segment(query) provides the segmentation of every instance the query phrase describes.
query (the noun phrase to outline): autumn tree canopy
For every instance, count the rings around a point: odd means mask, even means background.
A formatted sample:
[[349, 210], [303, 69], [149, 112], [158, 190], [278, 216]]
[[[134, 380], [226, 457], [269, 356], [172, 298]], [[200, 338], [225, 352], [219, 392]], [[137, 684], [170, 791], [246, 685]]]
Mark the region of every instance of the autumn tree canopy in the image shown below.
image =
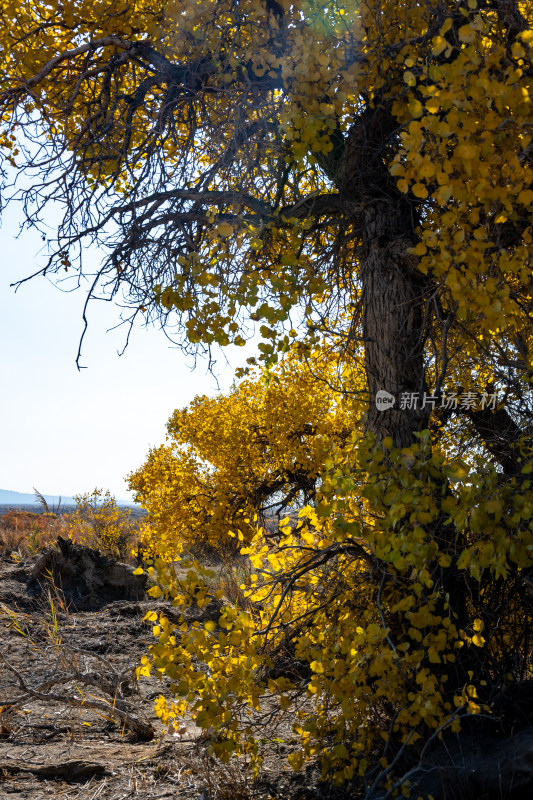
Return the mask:
[[[254, 536], [247, 551], [257, 571], [245, 608], [227, 608], [217, 627], [194, 628], [178, 642], [167, 620], [158, 626], [152, 665], [172, 676], [179, 700], [172, 711], [161, 702], [161, 717], [192, 707], [199, 723], [216, 732], [213, 748], [225, 758], [242, 749], [258, 754], [252, 722], [264, 690], [287, 709], [303, 691], [310, 704], [296, 728], [303, 746], [293, 765], [318, 753], [339, 780], [383, 770], [368, 786], [394, 786], [436, 732], [483, 708], [491, 714], [503, 685], [529, 675], [531, 604], [526, 583], [531, 569], [533, 498], [530, 484], [532, 400], [533, 6], [519, 0], [367, 0], [326, 4], [277, 0], [171, 0], [156, 6], [143, 2], [33, 4], [1, 3], [0, 148], [6, 165], [3, 198], [20, 195], [31, 225], [57, 207], [64, 214], [43, 273], [82, 276], [84, 247], [96, 242], [104, 256], [88, 297], [113, 296], [127, 318], [158, 322], [187, 349], [242, 343], [255, 331], [262, 337], [259, 357], [267, 372], [290, 350], [312, 368], [318, 351], [332, 354], [351, 371], [352, 439], [332, 446], [321, 473], [320, 492], [302, 512], [300, 527], [284, 526], [276, 542]], [[163, 557], [155, 564], [161, 590], [182, 604], [200, 596], [166, 569]], [[310, 669], [295, 680], [276, 674], [276, 660], [283, 649]], [[192, 654], [209, 665], [209, 673], [196, 668]]]
[[[529, 376], [529, 218], [532, 206], [530, 129], [530, 8], [519, 2], [366, 2], [325, 7], [311, 3], [231, 2], [126, 4], [3, 5], [2, 30], [2, 153], [8, 162], [32, 177], [32, 191], [22, 190], [27, 213], [35, 221], [51, 203], [65, 211], [46, 272], [83, 270], [83, 247], [95, 240], [107, 255], [90, 292], [109, 291], [135, 315], [159, 320], [185, 344], [242, 343], [251, 317], [264, 338], [262, 355], [269, 363], [298, 336], [336, 335], [340, 346], [347, 350], [364, 341], [369, 397], [381, 388], [395, 394], [484, 386], [501, 375]], [[368, 427], [405, 445], [429, 422], [427, 408], [379, 413], [370, 402]]]
[[129, 487], [149, 514], [142, 545], [151, 553], [178, 556], [183, 546], [198, 550], [206, 548], [234, 554], [255, 535], [258, 524], [272, 528], [288, 514], [308, 504], [316, 496], [324, 463], [334, 446], [350, 440], [356, 420], [357, 406], [342, 397], [341, 388], [349, 391], [353, 372], [339, 376], [335, 358], [328, 359], [320, 352], [313, 354], [313, 368], [320, 373], [320, 381], [310, 373], [308, 366], [291, 356], [267, 373], [251, 374], [228, 393], [214, 398], [198, 397], [187, 408], [174, 411], [167, 425], [168, 439], [166, 444], [151, 449], [146, 463], [129, 477]]

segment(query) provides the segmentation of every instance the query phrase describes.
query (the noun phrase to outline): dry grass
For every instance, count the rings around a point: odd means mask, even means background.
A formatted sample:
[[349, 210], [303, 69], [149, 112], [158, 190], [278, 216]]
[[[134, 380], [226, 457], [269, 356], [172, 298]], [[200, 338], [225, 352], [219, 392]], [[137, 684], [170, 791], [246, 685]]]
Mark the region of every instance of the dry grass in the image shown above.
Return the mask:
[[251, 800], [259, 795], [256, 791], [256, 783], [245, 757], [233, 757], [226, 763], [210, 756], [205, 751], [201, 756], [197, 755], [189, 765], [191, 774], [197, 777], [209, 800]]
[[251, 610], [252, 606], [250, 601], [245, 592], [251, 585], [251, 581], [250, 577], [253, 571], [249, 560], [241, 557], [236, 557], [232, 559], [226, 558], [217, 564], [210, 564], [210, 568], [213, 570], [213, 577], [206, 580], [209, 591], [222, 590], [224, 602], [242, 609]]
[[55, 542], [59, 535], [64, 536], [68, 535], [69, 522], [66, 516], [59, 516], [52, 513], [35, 513], [27, 511], [20, 511], [12, 510], [0, 516], [0, 556], [8, 556], [15, 553], [23, 557], [33, 555]]
[[[28, 511], [11, 510], [0, 516], [0, 558], [14, 555], [21, 558], [35, 555], [56, 542], [58, 536], [69, 538], [74, 542], [98, 549], [99, 543], [96, 532], [92, 542], [86, 526], [82, 527], [72, 514], [36, 513]], [[131, 534], [128, 540], [128, 552], [133, 551], [138, 545], [138, 522], [131, 521]]]

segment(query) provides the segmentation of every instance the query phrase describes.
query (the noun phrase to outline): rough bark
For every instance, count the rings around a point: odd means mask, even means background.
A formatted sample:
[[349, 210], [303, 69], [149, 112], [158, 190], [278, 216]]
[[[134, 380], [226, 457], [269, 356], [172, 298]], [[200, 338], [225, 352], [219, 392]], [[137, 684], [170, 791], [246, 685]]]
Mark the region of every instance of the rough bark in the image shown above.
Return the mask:
[[[378, 440], [390, 435], [396, 447], [408, 447], [414, 440], [413, 433], [427, 427], [429, 407], [421, 409], [423, 394], [426, 389], [423, 358], [424, 330], [423, 308], [424, 298], [423, 276], [416, 270], [416, 258], [408, 254], [408, 248], [413, 246], [413, 238], [404, 204], [384, 198], [368, 205], [364, 212], [363, 238], [360, 255], [360, 273], [363, 289], [363, 334], [365, 342], [365, 363], [369, 394], [369, 408], [365, 428], [375, 434]], [[376, 405], [376, 395], [382, 389], [394, 397], [394, 405], [386, 410], [379, 410]], [[413, 394], [416, 399], [412, 408], [400, 408], [402, 393]]]
[[[397, 122], [391, 112], [390, 101], [385, 100], [365, 110], [343, 138], [339, 130], [334, 133], [334, 148], [328, 156], [318, 159], [321, 165], [338, 189], [347, 206], [352, 204], [356, 207], [361, 239], [358, 255], [360, 280], [362, 285], [362, 321], [369, 403], [366, 430], [375, 434], [378, 441], [390, 435], [396, 447], [406, 447], [413, 443], [414, 433], [428, 426], [429, 408], [421, 409], [425, 385], [423, 353], [425, 331], [424, 309], [427, 296], [427, 280], [417, 269], [417, 258], [408, 252], [416, 243], [417, 210], [414, 204], [398, 191], [387, 167], [387, 149], [395, 134]], [[383, 390], [394, 397], [394, 407], [380, 411], [376, 405], [376, 392]], [[401, 393], [419, 393], [417, 407], [400, 409]]]
[[[520, 442], [525, 439], [523, 430], [511, 417], [504, 407], [496, 410], [485, 409], [469, 410], [467, 415], [472, 422], [477, 433], [491, 454], [503, 468], [504, 475], [509, 478], [519, 474], [523, 465], [520, 454]], [[532, 446], [529, 438], [522, 444]]]

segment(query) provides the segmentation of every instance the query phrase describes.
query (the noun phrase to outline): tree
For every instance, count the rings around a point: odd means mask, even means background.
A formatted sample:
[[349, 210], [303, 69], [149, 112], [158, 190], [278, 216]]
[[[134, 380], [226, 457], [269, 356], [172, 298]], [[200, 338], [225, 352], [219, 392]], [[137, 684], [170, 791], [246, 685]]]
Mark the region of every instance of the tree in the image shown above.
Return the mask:
[[[246, 308], [261, 326], [264, 356], [269, 361], [294, 338], [290, 312], [303, 308], [309, 329], [335, 329], [341, 307], [345, 312], [339, 336], [344, 347], [363, 340], [369, 396], [384, 388], [395, 395], [457, 385], [482, 384], [493, 376], [489, 365], [495, 358], [528, 375], [529, 331], [528, 215], [531, 209], [529, 128], [530, 12], [525, 4], [496, 0], [473, 6], [442, 0], [431, 11], [411, 0], [323, 9], [312, 4], [227, 3], [177, 4], [167, 7], [77, 4], [4, 7], [2, 87], [3, 152], [12, 165], [26, 166], [35, 179], [24, 200], [30, 220], [54, 200], [67, 210], [45, 272], [73, 269], [86, 241], [95, 240], [109, 253], [89, 290], [92, 297], [102, 285], [118, 300], [124, 291], [135, 315], [158, 319], [192, 345], [243, 341], [242, 315]], [[424, 409], [379, 411], [370, 402], [367, 427], [406, 446], [429, 419]], [[454, 373], [454, 353], [461, 346], [471, 354]], [[493, 343], [495, 330], [510, 332], [506, 345]], [[471, 376], [480, 356], [488, 374]]]
[[[2, 147], [10, 166], [33, 174], [32, 190], [23, 193], [28, 219], [35, 223], [47, 203], [62, 203], [66, 213], [44, 272], [84, 273], [80, 258], [85, 241], [97, 241], [107, 254], [88, 296], [103, 290], [130, 308], [130, 316], [159, 322], [187, 347], [243, 342], [252, 322], [259, 328], [261, 357], [267, 369], [297, 341], [302, 355], [333, 347], [355, 372], [359, 401], [367, 406], [363, 432], [324, 461], [320, 494], [302, 514], [302, 526], [273, 543], [254, 538], [250, 554], [258, 571], [254, 610], [228, 609], [219, 621], [223, 632], [195, 627], [178, 644], [166, 622], [152, 654], [156, 667], [175, 676], [178, 713], [191, 701], [199, 721], [219, 735], [213, 746], [222, 755], [256, 744], [245, 714], [256, 712], [261, 686], [286, 706], [300, 689], [316, 700], [300, 727], [303, 757], [319, 753], [338, 778], [365, 773], [371, 758], [385, 759], [383, 779], [393, 782], [424, 750], [424, 743], [463, 713], [495, 709], [504, 683], [524, 678], [530, 668], [531, 487], [532, 281], [531, 277], [533, 9], [521, 0], [401, 0], [323, 5], [312, 2], [174, 2], [163, 5], [3, 5]], [[271, 672], [283, 646], [314, 674], [297, 685]], [[175, 581], [159, 559], [159, 580], [178, 603], [199, 594]], [[189, 660], [193, 652], [210, 663], [208, 677]], [[379, 734], [386, 728], [388, 745], [379, 751]]]
[[129, 487], [150, 516], [141, 541], [146, 551], [169, 559], [180, 554], [184, 545], [196, 552], [206, 548], [233, 555], [255, 535], [258, 524], [276, 528], [282, 518], [308, 504], [316, 495], [321, 469], [332, 447], [351, 438], [357, 415], [363, 413], [356, 403], [340, 403], [341, 389], [349, 390], [351, 374], [338, 375], [335, 359], [328, 361], [320, 351], [313, 359], [314, 370], [321, 375], [321, 383], [310, 374], [308, 366], [291, 355], [267, 373], [254, 375], [240, 381], [227, 396], [197, 397], [188, 408], [174, 411], [167, 425], [169, 443], [152, 449], [142, 467], [129, 476]]
[[[293, 730], [301, 736], [302, 748], [289, 758], [296, 769], [307, 758], [320, 753], [325, 774], [340, 780], [375, 772], [382, 732], [387, 732], [382, 778], [390, 789], [415, 762], [429, 741], [446, 727], [456, 732], [464, 715], [499, 714], [503, 694], [513, 692], [530, 668], [531, 599], [530, 594], [533, 495], [529, 479], [530, 455], [521, 475], [507, 480], [476, 450], [460, 458], [425, 432], [411, 448], [395, 449], [389, 436], [376, 448], [374, 438], [348, 434], [346, 407], [339, 407], [332, 419], [316, 410], [339, 395], [328, 388], [318, 402], [302, 393], [296, 370], [281, 363], [280, 382], [272, 389], [272, 371], [266, 371], [264, 382], [246, 380], [225, 398], [201, 399], [171, 417], [168, 428], [181, 450], [165, 447], [152, 451], [145, 465], [129, 479], [150, 514], [145, 544], [153, 548], [158, 585], [150, 592], [157, 598], [164, 590], [178, 607], [208, 604], [213, 593], [209, 572], [193, 559], [182, 559], [187, 576], [177, 578], [172, 563], [181, 545], [196, 541], [200, 532], [223, 545], [228, 532], [240, 531], [253, 569], [240, 602], [227, 603], [216, 622], [171, 625], [163, 612], [154, 630], [159, 640], [139, 672], [168, 675], [178, 699], [168, 705], [161, 696], [155, 708], [165, 723], [193, 708], [198, 724], [213, 731], [212, 751], [224, 759], [241, 750], [258, 757], [257, 737], [273, 709], [263, 710], [259, 697], [270, 693], [291, 716], [306, 697], [314, 700], [300, 711]], [[303, 485], [313, 486], [295, 521], [285, 516], [277, 530], [268, 525], [253, 536], [252, 520], [266, 494], [280, 487], [291, 497]], [[316, 429], [301, 438], [293, 434], [303, 418], [281, 415], [294, 384], [316, 415]], [[250, 425], [249, 396], [256, 404]], [[295, 481], [294, 462], [303, 468]]]

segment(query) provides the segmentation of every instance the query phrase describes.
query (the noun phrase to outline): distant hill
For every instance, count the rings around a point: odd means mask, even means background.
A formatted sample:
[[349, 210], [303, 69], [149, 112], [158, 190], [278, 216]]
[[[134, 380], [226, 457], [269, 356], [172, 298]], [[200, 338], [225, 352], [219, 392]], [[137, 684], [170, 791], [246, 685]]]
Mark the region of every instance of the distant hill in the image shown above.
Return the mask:
[[[34, 493], [23, 493], [10, 490], [4, 490], [0, 489], [0, 505], [34, 505], [38, 506], [39, 504]], [[50, 506], [54, 505], [57, 506], [60, 500], [59, 496], [44, 495], [46, 501]], [[71, 497], [61, 497], [61, 504], [75, 505], [75, 500]]]
[[[0, 505], [19, 506], [35, 505], [40, 507], [35, 494], [31, 493], [23, 493], [10, 490], [6, 490], [0, 489]], [[75, 502], [73, 498], [69, 496], [60, 496], [43, 495], [50, 507], [58, 505], [61, 499], [61, 506], [74, 506]], [[134, 507], [133, 501], [125, 500], [117, 500], [117, 503], [122, 506], [129, 506]]]

